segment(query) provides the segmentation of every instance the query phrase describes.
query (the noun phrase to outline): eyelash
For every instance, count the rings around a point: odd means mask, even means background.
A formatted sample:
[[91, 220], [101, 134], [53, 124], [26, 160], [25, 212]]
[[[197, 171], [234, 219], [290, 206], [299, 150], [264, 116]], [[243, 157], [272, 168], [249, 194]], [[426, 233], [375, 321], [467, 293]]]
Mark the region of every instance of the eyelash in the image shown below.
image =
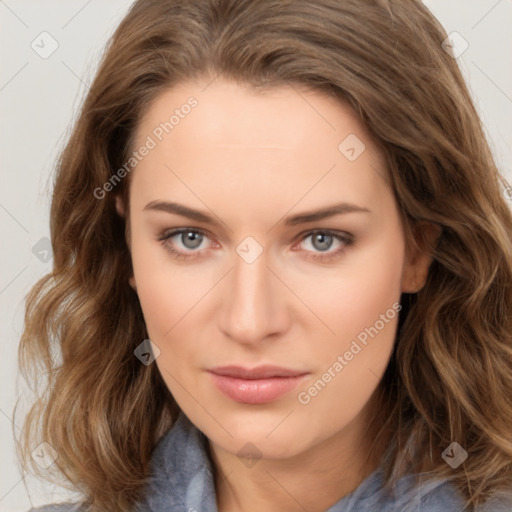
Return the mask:
[[[306, 233], [300, 240], [301, 242], [313, 235], [320, 234], [331, 236], [344, 244], [338, 249], [332, 252], [318, 253], [310, 255], [307, 258], [316, 261], [329, 262], [344, 253], [347, 248], [354, 243], [353, 236], [347, 233], [341, 233], [330, 230], [315, 229]], [[176, 258], [182, 260], [188, 260], [196, 257], [203, 251], [194, 251], [189, 254], [186, 254], [175, 249], [167, 241], [177, 235], [190, 232], [208, 237], [206, 233], [198, 229], [186, 228], [179, 229], [164, 233], [156, 239], [164, 246], [164, 248], [168, 251]]]

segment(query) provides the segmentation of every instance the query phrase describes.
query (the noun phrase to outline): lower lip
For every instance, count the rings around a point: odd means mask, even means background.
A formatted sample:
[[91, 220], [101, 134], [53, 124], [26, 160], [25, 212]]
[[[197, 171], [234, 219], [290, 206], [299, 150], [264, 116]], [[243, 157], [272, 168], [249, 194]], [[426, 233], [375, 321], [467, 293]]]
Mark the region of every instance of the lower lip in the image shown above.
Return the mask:
[[259, 379], [248, 379], [238, 378], [220, 375], [210, 372], [210, 373], [217, 388], [234, 401], [249, 404], [261, 404], [273, 401], [289, 392], [293, 389], [305, 378], [306, 374], [293, 377], [278, 377]]

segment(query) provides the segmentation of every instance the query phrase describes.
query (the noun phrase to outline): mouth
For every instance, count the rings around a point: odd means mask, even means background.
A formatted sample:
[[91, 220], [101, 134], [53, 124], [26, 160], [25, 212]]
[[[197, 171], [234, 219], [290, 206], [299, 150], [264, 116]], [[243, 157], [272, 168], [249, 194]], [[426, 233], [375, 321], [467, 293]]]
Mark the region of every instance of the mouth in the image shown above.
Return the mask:
[[220, 391], [234, 401], [249, 404], [262, 404], [274, 401], [293, 390], [309, 373], [275, 366], [262, 366], [250, 369], [239, 366], [225, 366], [217, 367], [208, 370], [215, 385]]

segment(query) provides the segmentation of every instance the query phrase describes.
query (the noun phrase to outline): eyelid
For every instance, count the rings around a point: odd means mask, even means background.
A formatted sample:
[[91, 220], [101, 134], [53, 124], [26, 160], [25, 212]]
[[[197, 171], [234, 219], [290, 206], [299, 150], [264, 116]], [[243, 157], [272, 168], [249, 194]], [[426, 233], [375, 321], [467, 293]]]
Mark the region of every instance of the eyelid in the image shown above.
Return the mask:
[[[200, 234], [209, 239], [212, 240], [212, 236], [211, 236], [209, 231], [202, 228], [183, 227], [185, 228], [176, 228], [164, 230], [157, 238], [158, 241], [164, 242], [170, 238], [183, 233], [192, 232]], [[200, 252], [199, 250], [194, 252]]]
[[[209, 230], [202, 228], [188, 227], [186, 226], [181, 228], [174, 228], [166, 229], [158, 235], [157, 240], [161, 241], [184, 232], [195, 232], [206, 236], [211, 240], [213, 237]], [[340, 237], [350, 239], [355, 238], [352, 234], [346, 231], [332, 228], [310, 228], [304, 230], [293, 237], [293, 240], [301, 239], [307, 235], [315, 234], [316, 232], [327, 233], [340, 236]]]
[[[333, 251], [322, 252], [304, 251], [310, 254], [305, 258], [326, 262], [340, 256], [354, 241], [354, 235], [348, 232], [335, 229], [325, 228], [312, 228], [303, 231], [294, 237], [297, 242], [301, 242], [317, 233], [326, 234], [336, 239], [344, 244], [341, 248]], [[201, 254], [209, 249], [191, 250], [184, 252], [173, 248], [166, 243], [170, 238], [187, 232], [191, 232], [199, 234], [211, 239], [210, 235], [208, 230], [201, 228], [184, 227], [165, 230], [157, 239], [167, 250], [180, 259], [196, 258], [201, 257]]]

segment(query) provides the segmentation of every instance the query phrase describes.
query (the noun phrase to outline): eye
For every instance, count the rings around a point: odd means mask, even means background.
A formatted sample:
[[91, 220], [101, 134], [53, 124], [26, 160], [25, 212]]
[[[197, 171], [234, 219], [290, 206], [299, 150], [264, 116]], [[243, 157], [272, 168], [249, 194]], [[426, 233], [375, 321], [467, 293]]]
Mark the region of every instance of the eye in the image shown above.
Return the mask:
[[[311, 245], [314, 250], [306, 250], [309, 254], [307, 258], [324, 262], [329, 261], [341, 255], [353, 242], [353, 236], [348, 233], [331, 231], [332, 230], [314, 230], [302, 235], [301, 242], [311, 238]], [[181, 228], [169, 232], [165, 232], [157, 238], [172, 255], [178, 259], [184, 260], [199, 257], [205, 249], [197, 250], [208, 237], [206, 233], [200, 230], [189, 228]], [[337, 249], [330, 251], [334, 241], [338, 241], [339, 246]], [[177, 245], [181, 245], [184, 249], [176, 248]]]
[[[180, 229], [165, 233], [157, 239], [159, 240], [168, 251], [172, 253], [176, 258], [185, 260], [187, 259], [196, 257], [201, 251], [196, 250], [201, 244], [206, 235], [203, 231], [187, 228]], [[185, 251], [175, 249], [175, 243], [167, 243], [175, 238], [185, 247]], [[187, 250], [191, 252], [187, 255]]]
[[[306, 258], [326, 262], [338, 257], [345, 252], [346, 248], [353, 243], [353, 236], [347, 233], [340, 233], [328, 230], [316, 230], [306, 234], [302, 237], [301, 242], [311, 238], [310, 246], [313, 247], [313, 252]], [[330, 250], [336, 240], [339, 245], [337, 249], [330, 251]]]

